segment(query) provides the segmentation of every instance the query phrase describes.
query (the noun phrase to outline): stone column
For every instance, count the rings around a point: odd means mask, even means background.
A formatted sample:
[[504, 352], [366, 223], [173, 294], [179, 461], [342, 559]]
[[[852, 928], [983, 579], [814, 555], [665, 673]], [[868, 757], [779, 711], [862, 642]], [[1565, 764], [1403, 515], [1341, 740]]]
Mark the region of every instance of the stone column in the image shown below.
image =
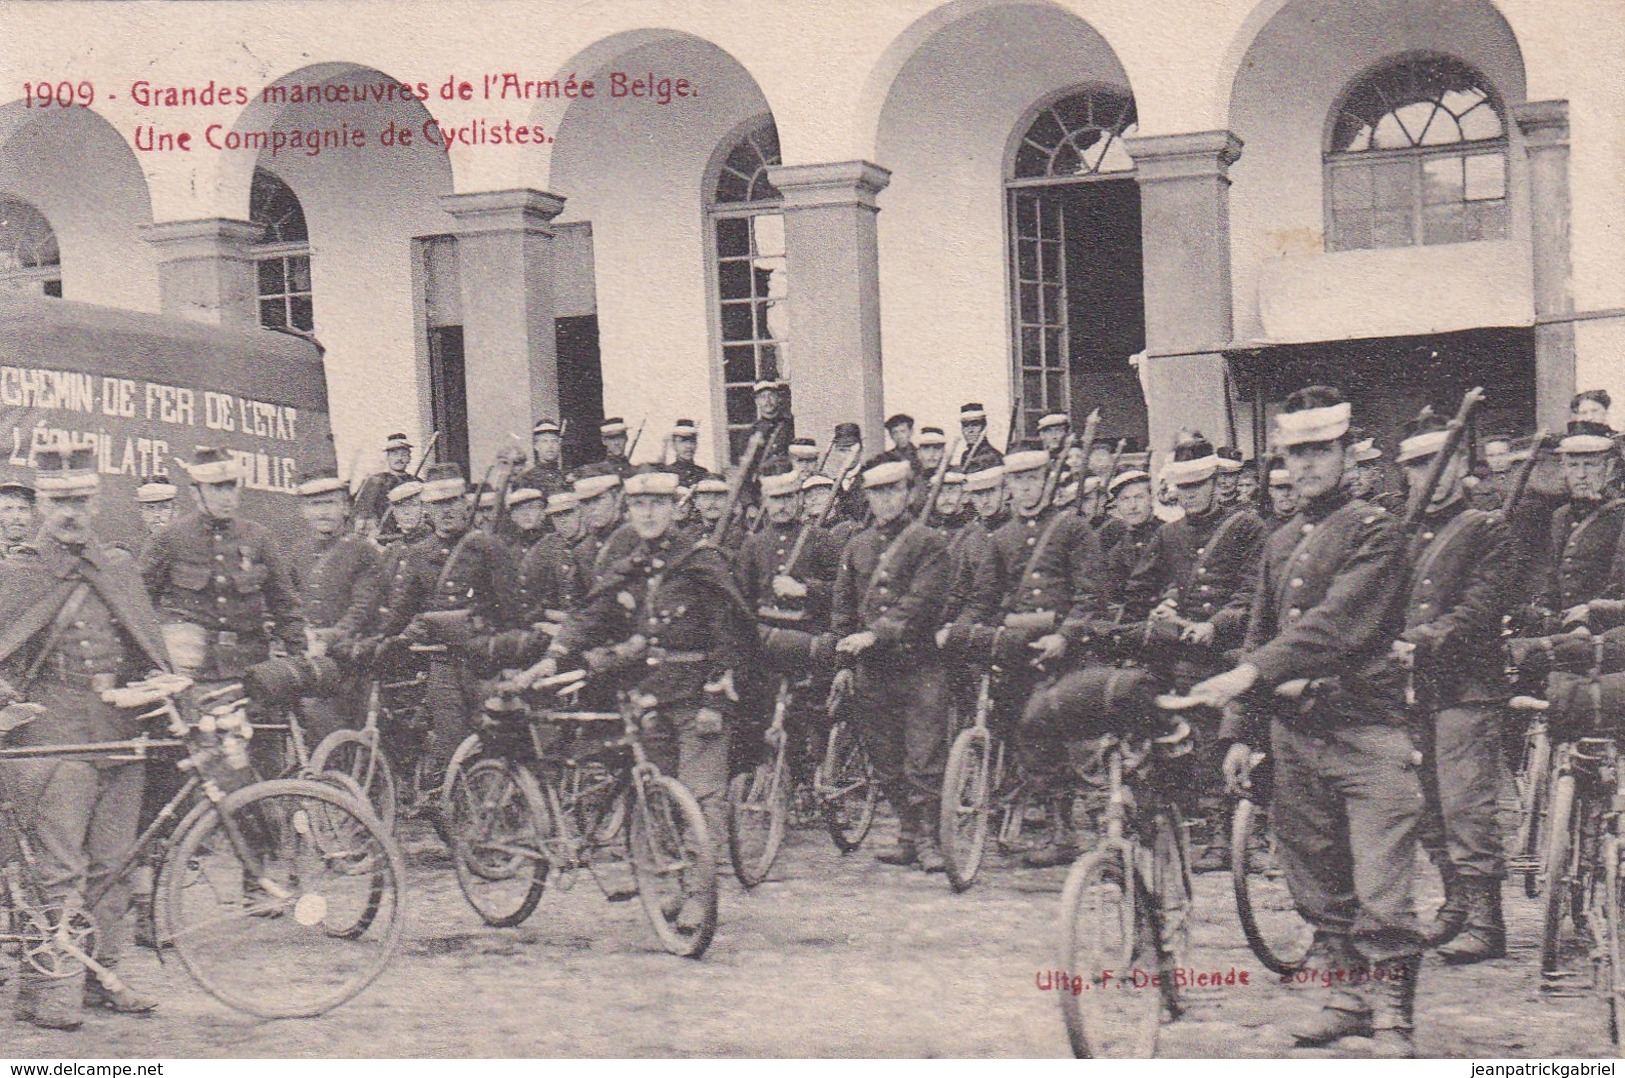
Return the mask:
[[558, 402], [551, 222], [564, 208], [563, 198], [528, 188], [441, 196], [442, 205], [458, 222], [457, 230], [471, 464], [476, 474], [488, 465], [498, 450], [513, 445], [529, 453], [531, 423], [540, 415], [557, 416]]
[[790, 304], [789, 366], [798, 435], [815, 437], [821, 446], [827, 446], [836, 422], [853, 421], [862, 425], [866, 447], [883, 446], [883, 406], [877, 239], [877, 196], [889, 182], [890, 171], [863, 160], [823, 164], [773, 167], [768, 176], [783, 196]]
[[1140, 373], [1147, 400], [1150, 447], [1160, 455], [1168, 453], [1176, 431], [1185, 425], [1199, 429], [1217, 445], [1228, 440], [1228, 402], [1221, 349], [1232, 341], [1232, 311], [1227, 170], [1239, 157], [1243, 143], [1227, 130], [1126, 138], [1125, 145], [1135, 162], [1141, 202], [1147, 350]]
[[216, 218], [163, 222], [144, 229], [145, 239], [158, 253], [161, 310], [166, 315], [229, 327], [246, 328], [258, 326], [258, 294], [256, 272], [250, 246], [262, 236], [263, 226], [246, 221]]
[[[1534, 311], [1537, 320], [1570, 316], [1574, 311], [1570, 241], [1569, 129], [1567, 100], [1524, 102], [1509, 110], [1522, 136], [1528, 164], [1528, 182], [1531, 219], [1532, 276]], [[1537, 422], [1548, 429], [1559, 430], [1566, 421], [1569, 401], [1576, 390], [1576, 348], [1574, 323], [1565, 321], [1535, 326]]]

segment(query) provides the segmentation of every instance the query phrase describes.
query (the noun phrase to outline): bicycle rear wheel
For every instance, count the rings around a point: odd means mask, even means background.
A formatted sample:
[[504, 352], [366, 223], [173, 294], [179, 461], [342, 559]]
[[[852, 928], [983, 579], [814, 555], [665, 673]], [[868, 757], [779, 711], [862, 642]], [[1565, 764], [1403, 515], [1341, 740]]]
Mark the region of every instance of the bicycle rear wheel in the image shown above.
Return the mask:
[[1622, 854], [1620, 839], [1615, 834], [1608, 834], [1602, 839], [1599, 866], [1604, 892], [1600, 899], [1603, 937], [1598, 948], [1598, 987], [1606, 993], [1609, 1035], [1616, 1048], [1621, 1044], [1621, 1031], [1625, 1024], [1625, 971], [1622, 935], [1625, 929], [1625, 875], [1621, 871], [1620, 861]]
[[1302, 968], [1312, 941], [1313, 928], [1303, 920], [1287, 887], [1284, 872], [1277, 859], [1277, 845], [1268, 808], [1245, 798], [1236, 801], [1231, 820], [1231, 868], [1238, 919], [1250, 948], [1269, 971], [1287, 976]]
[[674, 955], [700, 959], [714, 936], [718, 918], [718, 897], [714, 846], [699, 805], [687, 788], [671, 777], [659, 776], [635, 786], [628, 821], [628, 858], [643, 909], [663, 947]]
[[376, 739], [356, 730], [342, 729], [330, 734], [320, 742], [311, 755], [310, 768], [314, 774], [332, 772], [346, 776], [354, 782], [387, 830], [393, 835], [397, 808], [397, 796], [393, 767]]
[[403, 889], [404, 865], [397, 849], [372, 814], [332, 787], [303, 780], [274, 780], [245, 787], [196, 819], [173, 846], [161, 876], [166, 892], [158, 943], [173, 948], [188, 972], [207, 992], [228, 1005], [263, 1018], [311, 1017], [343, 1004], [371, 984], [394, 957], [404, 929]]
[[448, 793], [450, 844], [458, 885], [472, 908], [489, 926], [510, 927], [520, 924], [533, 913], [543, 894], [549, 869], [545, 845], [554, 832], [550, 808], [533, 774], [524, 766], [500, 757], [488, 757], [456, 770]]
[[1058, 969], [1070, 975], [1070, 984], [1055, 986], [1072, 1052], [1078, 1058], [1149, 1058], [1154, 1054], [1163, 1001], [1159, 987], [1150, 984], [1151, 971], [1161, 971], [1159, 931], [1151, 914], [1150, 897], [1124, 846], [1113, 844], [1096, 848], [1072, 866], [1063, 889]]
[[787, 765], [788, 736], [782, 740], [772, 760], [761, 762], [751, 771], [735, 776], [729, 786], [727, 823], [729, 852], [736, 876], [744, 887], [753, 888], [765, 880], [780, 851], [786, 829], [790, 805], [791, 782]]
[[984, 857], [990, 822], [993, 788], [995, 742], [987, 729], [973, 726], [960, 732], [953, 742], [945, 769], [939, 815], [939, 841], [950, 886], [956, 893], [968, 889], [976, 879]]
[[1524, 766], [1519, 780], [1520, 814], [1515, 846], [1522, 869], [1524, 891], [1529, 898], [1536, 898], [1540, 896], [1547, 833], [1546, 820], [1549, 811], [1552, 785], [1551, 766], [1551, 744], [1546, 724], [1540, 721], [1533, 725], [1527, 736]]
[[1572, 772], [1558, 776], [1554, 786], [1548, 822], [1548, 837], [1543, 875], [1544, 907], [1541, 950], [1541, 970], [1544, 975], [1559, 973], [1562, 923], [1570, 907], [1574, 857], [1576, 780]]
[[861, 738], [848, 721], [837, 721], [831, 728], [823, 762], [814, 778], [821, 802], [826, 828], [838, 849], [844, 853], [853, 851], [860, 846], [872, 827], [878, 795], [872, 767]]

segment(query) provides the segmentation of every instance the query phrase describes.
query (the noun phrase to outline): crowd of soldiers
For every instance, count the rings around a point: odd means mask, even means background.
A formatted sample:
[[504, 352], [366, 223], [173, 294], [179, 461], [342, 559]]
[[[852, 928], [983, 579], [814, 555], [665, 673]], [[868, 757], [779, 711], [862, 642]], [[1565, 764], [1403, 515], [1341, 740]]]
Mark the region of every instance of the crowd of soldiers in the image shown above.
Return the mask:
[[[1195, 783], [1213, 792], [1240, 786], [1261, 747], [1273, 758], [1276, 833], [1294, 901], [1316, 933], [1309, 965], [1334, 972], [1325, 1009], [1294, 1036], [1305, 1046], [1370, 1036], [1381, 1052], [1409, 1055], [1416, 985], [1425, 948], [1456, 964], [1504, 956], [1503, 855], [1495, 811], [1507, 694], [1499, 644], [1508, 617], [1534, 628], [1625, 616], [1625, 504], [1606, 394], [1581, 394], [1567, 433], [1543, 445], [1486, 437], [1475, 446], [1427, 411], [1408, 424], [1389, 466], [1336, 388], [1309, 386], [1284, 401], [1264, 463], [1185, 430], [1155, 476], [1144, 448], [1051, 414], [1036, 421], [1037, 439], [993, 448], [983, 407], [964, 405], [955, 438], [900, 413], [884, 423], [890, 445], [872, 452], [853, 423], [838, 426], [826, 446], [796, 435], [782, 383], [761, 382], [744, 466], [728, 479], [696, 463], [697, 424], [679, 419], [654, 462], [633, 466], [623, 419], [602, 424], [603, 460], [567, 470], [560, 423], [536, 422], [530, 455], [504, 453], [475, 485], [456, 464], [420, 462], [404, 434], [382, 447], [387, 468], [352, 490], [333, 468], [304, 475], [297, 491], [310, 545], [289, 551], [240, 513], [241, 472], [229, 452], [201, 448], [187, 465], [192, 512], [172, 514], [181, 490], [161, 481], [136, 493], [149, 534], [137, 557], [99, 543], [89, 529], [97, 498], [94, 462], [79, 452], [41, 453], [34, 482], [0, 486], [0, 665], [16, 735], [37, 744], [129, 737], [128, 718], [99, 702], [98, 690], [151, 669], [176, 669], [206, 684], [238, 679], [276, 653], [333, 657], [346, 672], [344, 687], [303, 707], [310, 739], [359, 721], [367, 671], [420, 645], [453, 640], [461, 646], [429, 654], [422, 755], [436, 776], [474, 723], [491, 676], [521, 687], [582, 666], [604, 684], [659, 700], [661, 727], [647, 731], [650, 756], [687, 786], [720, 836], [729, 775], [758, 751], [763, 628], [790, 627], [832, 639], [840, 670], [826, 683], [858, 725], [899, 828], [878, 859], [935, 873], [944, 867], [935, 824], [956, 703], [964, 705], [967, 629], [995, 626], [1020, 635], [1025, 661], [1003, 664], [995, 705], [1050, 820], [1027, 864], [1062, 865], [1076, 856], [1065, 744], [1091, 722], [1066, 675], [1098, 662], [1113, 625], [1151, 625], [1181, 653], [1173, 678], [1215, 765]], [[66, 763], [26, 773], [55, 894], [68, 900], [109, 870], [164, 787], [156, 769]], [[25, 976], [18, 1018], [71, 1029], [84, 1002], [136, 1013], [155, 1005], [127, 989]], [[1434, 925], [1420, 924], [1413, 901], [1418, 843], [1440, 868], [1447, 899]], [[115, 887], [97, 909], [99, 961], [115, 967], [128, 894]], [[1524, 491], [1518, 477], [1541, 452], [1561, 461], [1566, 493]], [[1296, 680], [1317, 691], [1286, 703], [1273, 690]]]

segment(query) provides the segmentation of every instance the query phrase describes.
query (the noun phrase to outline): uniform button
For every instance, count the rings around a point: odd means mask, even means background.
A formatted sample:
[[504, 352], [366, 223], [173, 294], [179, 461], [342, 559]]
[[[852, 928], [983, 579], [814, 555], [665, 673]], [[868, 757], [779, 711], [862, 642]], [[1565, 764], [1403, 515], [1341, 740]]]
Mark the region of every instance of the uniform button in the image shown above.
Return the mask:
[[1426, 587], [1431, 586], [1431, 579], [1425, 577], [1421, 582], [1422, 586]]
[[1301, 616], [1302, 612], [1299, 608], [1293, 607], [1288, 610], [1287, 615], [1290, 619], [1295, 619]]
[[1306, 535], [1311, 533], [1314, 529], [1314, 525], [1310, 523], [1303, 524], [1301, 529], [1302, 533]]
[[1042, 588], [1035, 588], [1031, 590], [1034, 596], [1041, 596], [1043, 592]]
[[1295, 588], [1304, 586], [1304, 580], [1300, 577], [1291, 579], [1290, 586]]
[[227, 600], [225, 596], [217, 596], [217, 603], [224, 604]]
[[1031, 546], [1035, 545], [1035, 541], [1036, 541], [1034, 537], [1029, 536], [1026, 540], [1026, 545]]
[[1206, 567], [1199, 567], [1196, 571], [1196, 576], [1205, 576], [1207, 572]]

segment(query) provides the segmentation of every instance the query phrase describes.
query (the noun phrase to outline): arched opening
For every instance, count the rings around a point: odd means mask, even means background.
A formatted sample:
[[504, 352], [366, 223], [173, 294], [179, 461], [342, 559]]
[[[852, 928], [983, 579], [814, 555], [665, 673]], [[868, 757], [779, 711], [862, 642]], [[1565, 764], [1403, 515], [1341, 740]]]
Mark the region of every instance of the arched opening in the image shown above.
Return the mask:
[[45, 216], [29, 202], [0, 194], [0, 290], [38, 294], [61, 298], [62, 289], [60, 253], [55, 234]]
[[266, 328], [278, 329], [291, 328], [313, 333], [315, 327], [310, 267], [309, 233], [302, 206], [291, 188], [267, 169], [255, 168], [250, 199], [250, 220], [264, 228], [263, 234], [253, 246], [257, 283], [259, 324]]
[[1123, 138], [1136, 130], [1137, 116], [1132, 97], [1108, 85], [1077, 88], [1039, 106], [1016, 140], [1005, 185], [1008, 193], [1015, 394], [1019, 410], [1017, 429], [1027, 436], [1036, 435], [1038, 419], [1053, 412], [1079, 417], [1096, 406], [1112, 418], [1111, 433], [1144, 436], [1145, 410], [1138, 379], [1126, 360], [1146, 346], [1139, 190]]

